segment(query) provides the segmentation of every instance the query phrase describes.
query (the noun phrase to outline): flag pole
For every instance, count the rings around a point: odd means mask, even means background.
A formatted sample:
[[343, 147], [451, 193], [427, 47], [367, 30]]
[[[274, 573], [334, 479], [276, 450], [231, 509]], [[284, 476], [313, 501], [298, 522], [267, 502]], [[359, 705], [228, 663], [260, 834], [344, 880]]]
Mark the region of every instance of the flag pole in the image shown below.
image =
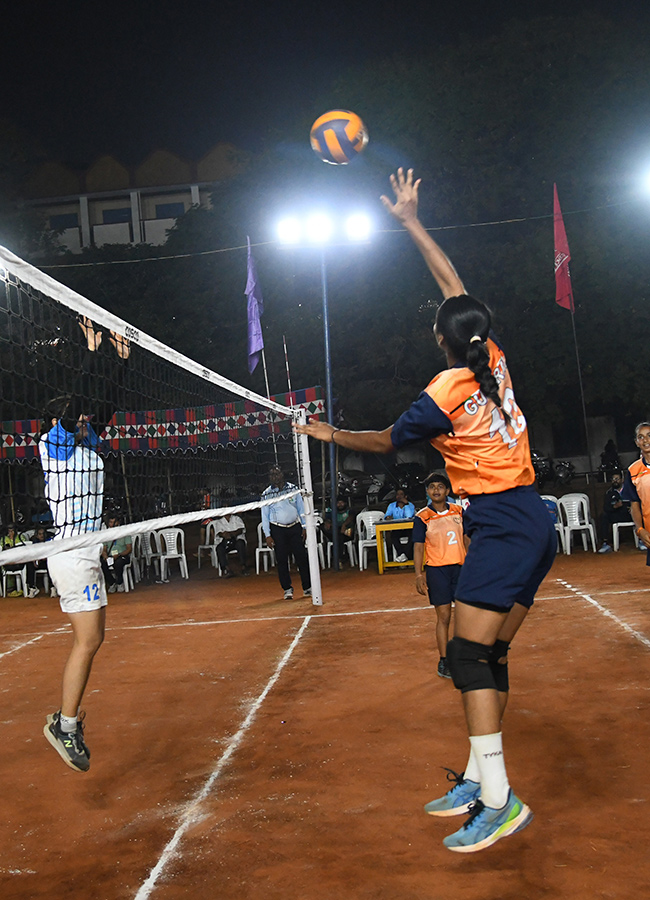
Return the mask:
[[589, 439], [588, 425], [579, 351], [575, 321], [575, 306], [569, 268], [571, 257], [557, 191], [557, 185], [554, 184], [554, 260], [556, 287], [556, 303], [562, 307], [570, 311], [574, 344], [577, 364], [579, 386], [583, 418], [583, 422], [590, 474], [594, 473], [594, 468]]
[[[262, 359], [267, 399], [270, 399], [270, 393], [267, 369], [265, 353], [264, 347], [261, 348], [261, 359]], [[272, 434], [273, 448], [276, 467], [279, 465], [277, 446], [275, 431], [273, 429]]]
[[581, 367], [575, 322], [575, 315], [574, 308], [571, 309], [571, 316], [572, 328], [576, 358], [580, 393], [583, 417], [583, 423], [585, 435], [590, 473], [590, 475], [594, 473], [594, 466], [589, 439], [588, 425]]

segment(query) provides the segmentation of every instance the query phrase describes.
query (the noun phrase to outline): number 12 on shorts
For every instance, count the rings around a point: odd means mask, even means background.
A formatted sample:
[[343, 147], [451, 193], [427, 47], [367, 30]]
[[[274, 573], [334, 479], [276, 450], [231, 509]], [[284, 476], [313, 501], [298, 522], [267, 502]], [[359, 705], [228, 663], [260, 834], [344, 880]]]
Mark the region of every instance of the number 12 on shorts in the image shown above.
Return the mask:
[[87, 601], [90, 602], [94, 601], [96, 602], [100, 600], [99, 593], [99, 588], [97, 584], [92, 584], [92, 586], [87, 585], [83, 590], [83, 592], [86, 596]]

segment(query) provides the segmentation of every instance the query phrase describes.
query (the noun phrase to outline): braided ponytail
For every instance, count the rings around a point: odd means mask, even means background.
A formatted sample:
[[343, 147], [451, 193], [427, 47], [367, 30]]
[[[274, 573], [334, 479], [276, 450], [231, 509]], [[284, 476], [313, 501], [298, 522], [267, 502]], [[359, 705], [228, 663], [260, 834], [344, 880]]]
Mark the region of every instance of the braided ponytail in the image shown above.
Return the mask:
[[[484, 396], [494, 402], [497, 407], [502, 408], [497, 382], [490, 367], [490, 358], [486, 344], [491, 326], [491, 315], [487, 306], [469, 295], [447, 298], [439, 308], [436, 318], [435, 329], [444, 339], [450, 351], [459, 362], [463, 363], [473, 372]], [[510, 423], [510, 417], [506, 411], [502, 409], [505, 420]]]

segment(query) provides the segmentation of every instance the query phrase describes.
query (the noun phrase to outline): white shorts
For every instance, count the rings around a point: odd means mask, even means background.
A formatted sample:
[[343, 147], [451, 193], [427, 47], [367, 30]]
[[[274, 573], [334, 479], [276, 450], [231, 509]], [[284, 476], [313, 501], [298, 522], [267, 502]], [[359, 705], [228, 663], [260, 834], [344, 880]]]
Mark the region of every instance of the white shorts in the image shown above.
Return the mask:
[[100, 609], [108, 604], [105, 583], [100, 563], [101, 544], [96, 546], [77, 549], [59, 553], [48, 558], [48, 570], [59, 595], [61, 608], [64, 613], [75, 613]]

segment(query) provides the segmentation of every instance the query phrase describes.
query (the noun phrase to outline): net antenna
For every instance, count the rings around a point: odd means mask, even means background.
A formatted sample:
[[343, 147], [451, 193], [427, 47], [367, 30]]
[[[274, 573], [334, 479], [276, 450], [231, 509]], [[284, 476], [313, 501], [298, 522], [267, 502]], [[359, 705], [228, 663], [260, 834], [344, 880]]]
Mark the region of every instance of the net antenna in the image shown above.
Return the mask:
[[[197, 363], [82, 296], [0, 246], [0, 376], [2, 380], [0, 451], [0, 514], [3, 526], [13, 520], [25, 535], [42, 523], [55, 538], [45, 543], [25, 544], [0, 552], [0, 565], [17, 565], [73, 549], [92, 547], [129, 535], [149, 535], [162, 529], [209, 520], [231, 513], [252, 516], [274, 501], [261, 499], [272, 465], [279, 464], [288, 482], [287, 496], [303, 496], [313, 605], [322, 605], [317, 533], [307, 436], [295, 434], [292, 426], [320, 408], [317, 388], [302, 392], [304, 401], [292, 407], [258, 394]], [[111, 513], [119, 514], [127, 524], [104, 530], [102, 521]]]

